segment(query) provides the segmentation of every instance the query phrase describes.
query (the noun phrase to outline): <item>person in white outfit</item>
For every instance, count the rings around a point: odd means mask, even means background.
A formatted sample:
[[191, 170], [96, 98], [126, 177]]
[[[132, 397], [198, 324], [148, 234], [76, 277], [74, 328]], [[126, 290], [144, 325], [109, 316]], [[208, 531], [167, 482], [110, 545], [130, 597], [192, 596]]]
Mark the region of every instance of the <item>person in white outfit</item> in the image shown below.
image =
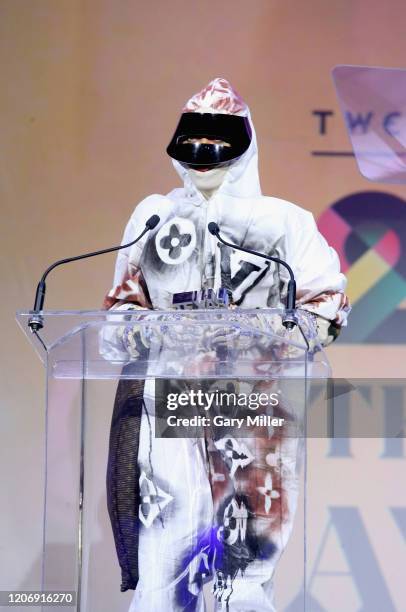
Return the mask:
[[[268, 612], [274, 610], [272, 581], [275, 567], [289, 537], [297, 500], [296, 448], [286, 445], [279, 462], [273, 460], [278, 443], [271, 438], [239, 440], [230, 434], [222, 439], [154, 439], [154, 420], [145, 408], [152, 399], [139, 383], [120, 382], [113, 416], [107, 477], [108, 503], [122, 575], [121, 590], [136, 589], [129, 612], [204, 611], [202, 584], [213, 577], [217, 610]], [[216, 78], [186, 103], [177, 128], [167, 150], [184, 185], [164, 195], [154, 194], [144, 199], [136, 207], [125, 229], [122, 245], [132, 241], [152, 214], [158, 214], [161, 222], [138, 243], [118, 253], [113, 286], [104, 299], [104, 308], [125, 310], [137, 308], [170, 309], [174, 293], [206, 289], [227, 289], [230, 303], [242, 309], [281, 307], [285, 302], [289, 277], [284, 267], [220, 244], [207, 228], [210, 221], [217, 223], [225, 240], [284, 260], [293, 268], [297, 285], [297, 307], [313, 312], [319, 340], [325, 345], [336, 338], [350, 311], [344, 275], [340, 273], [338, 256], [318, 231], [313, 214], [288, 201], [262, 195], [258, 174], [258, 157], [255, 131], [247, 104], [224, 78]], [[125, 356], [124, 338], [106, 338], [105, 354], [113, 358]], [[289, 479], [283, 479], [283, 466], [294, 466]]]

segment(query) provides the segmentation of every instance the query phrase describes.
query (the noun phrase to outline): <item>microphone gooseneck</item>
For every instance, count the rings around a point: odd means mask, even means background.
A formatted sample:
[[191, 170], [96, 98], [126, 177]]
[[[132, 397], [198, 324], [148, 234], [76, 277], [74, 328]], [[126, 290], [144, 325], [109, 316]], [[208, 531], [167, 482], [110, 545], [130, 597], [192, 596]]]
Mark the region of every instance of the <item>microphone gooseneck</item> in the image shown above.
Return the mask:
[[132, 242], [122, 245], [108, 248], [68, 258], [65, 258], [57, 261], [52, 264], [45, 270], [37, 287], [33, 309], [30, 313], [32, 315], [28, 322], [28, 325], [33, 333], [43, 328], [43, 319], [40, 313], [43, 309], [44, 305], [46, 290], [46, 279], [49, 273], [56, 267], [63, 264], [115, 251], [132, 246], [134, 244], [140, 240], [147, 232], [155, 228], [160, 223], [160, 217], [154, 213], [145, 223], [145, 227], [139, 236], [135, 238]]
[[286, 307], [282, 322], [287, 329], [291, 329], [297, 325], [297, 318], [295, 313], [296, 295], [296, 282], [292, 268], [284, 261], [276, 257], [271, 256], [228, 242], [222, 238], [218, 224], [214, 222], [209, 222], [208, 226], [208, 230], [212, 235], [216, 236], [221, 243], [232, 248], [260, 257], [269, 261], [273, 261], [285, 267], [289, 273], [290, 279], [288, 282]]

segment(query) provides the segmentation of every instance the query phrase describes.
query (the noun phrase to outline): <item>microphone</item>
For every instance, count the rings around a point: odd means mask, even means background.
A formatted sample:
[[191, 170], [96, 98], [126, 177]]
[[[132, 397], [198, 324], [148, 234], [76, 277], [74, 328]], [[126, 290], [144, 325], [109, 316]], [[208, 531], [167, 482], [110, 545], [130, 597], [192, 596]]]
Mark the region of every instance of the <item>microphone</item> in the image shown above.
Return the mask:
[[289, 273], [290, 279], [288, 283], [286, 308], [282, 320], [284, 327], [290, 330], [297, 325], [297, 318], [295, 313], [296, 293], [296, 283], [292, 269], [286, 262], [276, 257], [269, 256], [244, 247], [233, 244], [226, 241], [221, 237], [218, 224], [214, 222], [210, 222], [208, 225], [208, 229], [211, 234], [215, 236], [225, 245], [238, 250], [260, 257], [269, 261], [273, 261], [285, 267]]
[[37, 332], [43, 328], [43, 317], [39, 314], [43, 309], [45, 299], [46, 287], [45, 280], [49, 273], [56, 267], [60, 265], [74, 261], [99, 255], [119, 250], [130, 246], [136, 243], [149, 231], [150, 231], [156, 227], [160, 221], [160, 217], [155, 214], [150, 217], [145, 223], [145, 227], [141, 234], [131, 242], [123, 245], [112, 247], [89, 253], [59, 260], [55, 262], [47, 268], [38, 284], [35, 297], [34, 308], [30, 312], [33, 316], [29, 319], [28, 324], [32, 332]]

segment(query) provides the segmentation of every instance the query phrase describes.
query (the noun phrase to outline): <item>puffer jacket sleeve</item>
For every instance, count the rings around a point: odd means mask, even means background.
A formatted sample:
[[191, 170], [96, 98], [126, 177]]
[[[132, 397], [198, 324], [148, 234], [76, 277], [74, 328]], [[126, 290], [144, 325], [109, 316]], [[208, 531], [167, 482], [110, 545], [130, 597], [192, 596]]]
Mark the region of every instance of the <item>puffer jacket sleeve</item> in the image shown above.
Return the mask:
[[327, 345], [337, 337], [342, 327], [347, 325], [347, 320], [351, 307], [345, 291], [348, 279], [340, 272], [340, 262], [336, 252], [327, 242], [318, 230], [314, 217], [310, 212], [301, 210], [299, 215], [295, 215], [289, 228], [289, 247], [290, 259], [296, 277], [297, 289], [297, 307], [304, 309], [314, 314], [319, 338], [323, 345]]
[[[142, 308], [150, 308], [152, 307], [148, 292], [147, 286], [140, 267], [139, 262], [142, 251], [142, 244], [137, 243], [131, 247], [128, 247], [119, 251], [117, 257], [113, 282], [113, 286], [105, 296], [103, 303], [103, 309], [129, 309], [133, 305], [137, 305]], [[142, 231], [142, 227], [135, 227], [136, 223], [135, 215], [133, 215], [128, 222], [124, 232], [121, 244], [126, 244], [135, 239], [137, 235]]]
[[[138, 354], [133, 346], [131, 330], [131, 324], [125, 323], [129, 318], [128, 311], [139, 309], [151, 309], [152, 306], [147, 287], [140, 265], [140, 260], [145, 240], [141, 241], [131, 246], [118, 251], [115, 268], [113, 285], [104, 297], [102, 309], [106, 310], [123, 311], [123, 315], [114, 316], [114, 323], [123, 322], [123, 325], [105, 325], [99, 335], [99, 352], [106, 360], [116, 360], [127, 362]], [[134, 240], [142, 231], [146, 220], [142, 224], [144, 214], [137, 211], [138, 206], [126, 225], [121, 244], [127, 244]]]

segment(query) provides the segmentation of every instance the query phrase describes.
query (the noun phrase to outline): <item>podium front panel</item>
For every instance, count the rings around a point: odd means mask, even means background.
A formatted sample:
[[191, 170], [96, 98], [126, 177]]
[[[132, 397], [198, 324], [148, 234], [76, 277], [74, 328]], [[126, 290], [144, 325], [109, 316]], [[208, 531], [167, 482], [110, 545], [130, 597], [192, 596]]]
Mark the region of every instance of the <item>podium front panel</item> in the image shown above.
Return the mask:
[[[61, 338], [49, 332], [45, 361], [47, 368], [47, 442], [43, 580], [42, 589], [77, 591], [76, 609], [88, 612], [128, 611], [135, 592], [130, 588], [123, 592], [123, 553], [131, 559], [138, 549], [139, 589], [157, 576], [162, 567], [173, 576], [168, 610], [200, 609], [199, 589], [203, 584], [208, 610], [214, 609], [214, 596], [218, 605], [227, 605], [227, 598], [238, 585], [238, 577], [259, 582], [257, 572], [263, 572], [262, 590], [275, 599], [276, 610], [306, 610], [305, 504], [306, 500], [306, 414], [309, 377], [329, 377], [328, 361], [318, 345], [310, 315], [299, 313], [299, 327], [289, 333], [282, 325], [281, 311], [255, 311], [230, 312], [218, 311], [175, 313], [136, 311], [115, 317], [105, 313], [86, 313], [80, 322], [75, 312], [72, 327], [56, 315], [44, 313], [44, 321], [64, 330]], [[158, 419], [166, 419], [165, 410], [159, 412], [156, 388], [188, 390], [195, 385], [206, 392], [233, 390], [234, 395], [276, 392], [283, 400], [271, 416], [286, 419], [279, 430], [266, 420], [252, 427], [224, 426], [199, 428], [184, 436], [156, 438]], [[217, 554], [226, 541], [229, 551], [240, 551], [229, 582], [219, 587], [219, 574], [223, 573], [209, 549]], [[117, 389], [137, 389], [117, 412]], [[139, 453], [136, 462], [132, 434], [138, 421]], [[194, 543], [192, 547], [180, 545], [182, 538]], [[126, 448], [124, 455], [117, 452], [117, 443]], [[149, 609], [136, 604], [133, 609]], [[243, 418], [240, 407], [237, 416]]]

